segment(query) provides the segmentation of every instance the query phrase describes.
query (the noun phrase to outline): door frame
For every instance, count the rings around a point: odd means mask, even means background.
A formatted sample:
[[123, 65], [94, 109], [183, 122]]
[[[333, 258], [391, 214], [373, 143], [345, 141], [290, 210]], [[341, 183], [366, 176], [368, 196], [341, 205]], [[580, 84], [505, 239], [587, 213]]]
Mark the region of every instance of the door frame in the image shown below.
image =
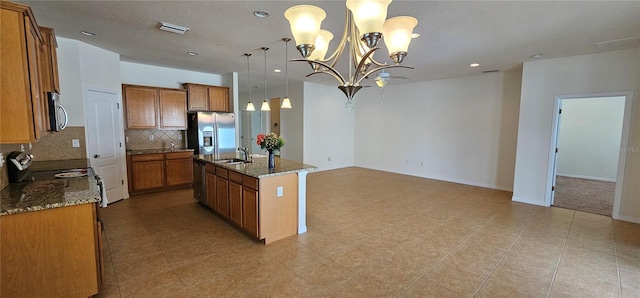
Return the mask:
[[619, 91], [617, 92], [589, 93], [583, 94], [575, 94], [559, 95], [555, 96], [554, 103], [551, 140], [550, 144], [549, 153], [547, 184], [548, 185], [545, 196], [545, 205], [550, 206], [553, 201], [554, 191], [552, 188], [555, 184], [556, 168], [556, 161], [557, 155], [555, 151], [558, 145], [558, 137], [560, 117], [559, 111], [562, 99], [590, 98], [605, 97], [625, 97], [625, 106], [624, 111], [622, 132], [620, 144], [620, 151], [618, 163], [615, 191], [613, 209], [611, 216], [615, 219], [620, 219], [620, 207], [624, 182], [624, 178], [627, 150], [622, 150], [628, 146], [629, 133], [633, 103], [633, 91]]
[[[86, 128], [88, 121], [88, 103], [87, 105], [88, 93], [91, 91], [112, 94], [117, 97], [117, 103], [121, 106], [117, 119], [122, 129], [119, 132], [119, 137], [124, 146], [120, 147], [120, 157], [118, 160], [120, 167], [119, 179], [123, 180], [124, 195], [123, 199], [128, 199], [130, 196], [128, 190], [128, 186], [129, 182], [127, 178], [126, 150], [126, 146], [124, 128], [124, 108], [121, 90], [116, 90], [110, 89], [87, 85], [84, 84], [83, 99], [85, 118], [85, 140], [89, 139], [89, 132]], [[87, 159], [91, 161], [91, 150], [89, 142], [87, 141], [86, 152]]]

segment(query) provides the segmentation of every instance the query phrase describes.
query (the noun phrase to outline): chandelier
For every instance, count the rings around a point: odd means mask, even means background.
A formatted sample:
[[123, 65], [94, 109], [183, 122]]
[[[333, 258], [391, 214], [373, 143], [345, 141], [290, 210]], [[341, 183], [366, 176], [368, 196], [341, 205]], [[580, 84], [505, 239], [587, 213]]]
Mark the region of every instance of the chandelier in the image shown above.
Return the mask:
[[[310, 5], [300, 5], [291, 7], [285, 11], [285, 18], [289, 21], [296, 44], [297, 49], [304, 58], [290, 60], [308, 62], [314, 70], [306, 77], [322, 73], [330, 75], [339, 82], [338, 88], [347, 96], [347, 108], [353, 108], [353, 96], [363, 87], [359, 84], [372, 73], [390, 68], [414, 68], [409, 66], [400, 65], [407, 54], [409, 44], [411, 40], [413, 28], [417, 25], [418, 21], [414, 18], [409, 16], [398, 16], [386, 20], [387, 8], [392, 0], [346, 0], [346, 21], [343, 35], [336, 49], [329, 57], [325, 58], [329, 43], [334, 36], [331, 32], [320, 29], [321, 23], [326, 17], [325, 11], [318, 7]], [[389, 55], [394, 64], [381, 63], [374, 59], [373, 54], [379, 49], [378, 42], [383, 39], [388, 49]], [[344, 76], [334, 68], [346, 49], [350, 63], [348, 76]]]

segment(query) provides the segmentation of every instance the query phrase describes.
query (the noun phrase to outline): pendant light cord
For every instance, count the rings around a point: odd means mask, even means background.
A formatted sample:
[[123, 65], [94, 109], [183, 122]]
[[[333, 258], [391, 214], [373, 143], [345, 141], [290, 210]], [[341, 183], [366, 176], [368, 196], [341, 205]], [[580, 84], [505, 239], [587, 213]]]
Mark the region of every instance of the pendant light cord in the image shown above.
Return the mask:
[[288, 98], [288, 45], [289, 39], [285, 39], [285, 80], [285, 97]]
[[266, 84], [267, 80], [267, 50], [270, 49], [266, 47], [262, 47], [262, 49], [264, 52], [264, 99], [266, 102], [267, 98], [267, 88]]
[[249, 99], [249, 101], [250, 103], [252, 99], [251, 92], [252, 94], [251, 90], [252, 89], [251, 87], [250, 74], [249, 57], [252, 55], [249, 53], [245, 53], [244, 55], [246, 56], [247, 60], [248, 79]]

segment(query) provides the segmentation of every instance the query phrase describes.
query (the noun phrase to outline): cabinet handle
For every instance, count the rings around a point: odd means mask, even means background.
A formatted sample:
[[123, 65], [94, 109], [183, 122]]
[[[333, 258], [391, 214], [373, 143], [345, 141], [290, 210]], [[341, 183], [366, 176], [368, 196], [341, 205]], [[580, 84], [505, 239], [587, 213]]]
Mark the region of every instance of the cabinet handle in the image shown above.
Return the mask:
[[92, 157], [96, 158], [100, 158], [100, 155], [96, 154]]

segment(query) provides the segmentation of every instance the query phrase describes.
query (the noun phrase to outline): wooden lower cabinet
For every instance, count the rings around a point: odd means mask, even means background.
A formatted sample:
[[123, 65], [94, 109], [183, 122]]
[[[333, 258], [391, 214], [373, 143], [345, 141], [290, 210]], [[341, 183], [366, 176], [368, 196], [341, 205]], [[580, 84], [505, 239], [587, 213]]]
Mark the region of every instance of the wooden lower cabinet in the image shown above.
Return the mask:
[[232, 181], [229, 181], [229, 220], [238, 227], [242, 227], [242, 210], [243, 212], [242, 204], [243, 198], [242, 193], [243, 195], [243, 189], [242, 185]]
[[208, 172], [207, 171], [205, 175], [206, 183], [206, 201], [207, 201], [206, 205], [210, 208], [214, 210], [216, 210], [216, 177], [215, 173]]
[[165, 154], [166, 186], [173, 186], [191, 184], [193, 183], [193, 165], [192, 152], [171, 152]]
[[244, 185], [243, 190], [242, 215], [243, 213], [242, 222], [242, 228], [249, 234], [254, 237], [259, 238], [259, 224], [258, 195], [258, 191]]
[[229, 182], [226, 178], [216, 175], [216, 206], [215, 211], [224, 217], [229, 219], [229, 194], [228, 190]]
[[88, 297], [98, 294], [101, 267], [100, 254], [98, 249], [101, 245], [95, 203], [90, 203], [15, 214], [0, 217], [0, 262], [2, 266], [0, 273], [0, 297]]
[[133, 185], [134, 192], [164, 187], [164, 174], [165, 172], [163, 159], [158, 161], [132, 162]]

